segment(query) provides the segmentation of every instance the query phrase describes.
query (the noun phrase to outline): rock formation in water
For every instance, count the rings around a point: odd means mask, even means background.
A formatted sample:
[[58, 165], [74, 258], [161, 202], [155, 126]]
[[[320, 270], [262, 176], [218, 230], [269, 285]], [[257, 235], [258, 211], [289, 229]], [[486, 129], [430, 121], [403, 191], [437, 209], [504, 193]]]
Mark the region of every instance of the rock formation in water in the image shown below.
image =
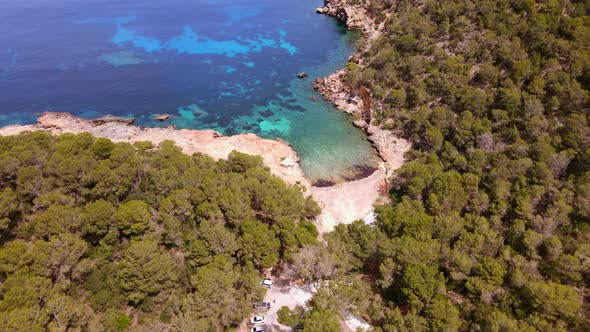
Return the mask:
[[160, 114], [155, 116], [155, 119], [159, 121], [164, 121], [169, 119], [173, 116], [169, 114]]

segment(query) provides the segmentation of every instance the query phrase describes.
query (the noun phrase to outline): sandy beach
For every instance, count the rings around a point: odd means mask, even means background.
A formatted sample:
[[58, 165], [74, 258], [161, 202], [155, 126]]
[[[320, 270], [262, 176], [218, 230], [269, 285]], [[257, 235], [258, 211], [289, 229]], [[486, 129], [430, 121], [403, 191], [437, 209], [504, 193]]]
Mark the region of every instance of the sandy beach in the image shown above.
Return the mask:
[[[374, 204], [381, 202], [386, 202], [388, 199], [388, 185], [386, 181], [392, 176], [396, 169], [402, 166], [404, 161], [404, 154], [410, 149], [411, 144], [405, 140], [397, 139], [388, 144], [387, 160], [381, 163], [376, 171], [368, 177], [354, 181], [341, 183], [334, 186], [326, 187], [312, 187], [311, 191], [314, 199], [319, 203], [322, 208], [322, 212], [318, 219], [318, 229], [321, 233], [331, 231], [337, 225], [343, 223], [350, 223], [358, 219], [362, 219], [374, 210]], [[385, 154], [382, 150], [381, 154]]]
[[315, 222], [320, 233], [331, 231], [335, 225], [342, 223], [350, 223], [365, 216], [372, 211], [375, 202], [385, 199], [384, 190], [385, 179], [390, 176], [393, 169], [400, 167], [403, 162], [403, 155], [409, 148], [409, 144], [402, 143], [392, 146], [387, 163], [382, 163], [377, 171], [365, 178], [328, 187], [312, 187], [298, 163], [299, 159], [295, 151], [285, 141], [264, 139], [252, 134], [245, 134], [230, 136], [223, 136], [212, 130], [192, 130], [161, 128], [143, 128], [115, 119], [93, 122], [76, 117], [68, 113], [47, 112], [41, 116], [36, 125], [9, 126], [0, 129], [0, 136], [14, 135], [26, 131], [44, 130], [55, 134], [88, 132], [97, 137], [104, 137], [116, 142], [128, 142], [149, 141], [156, 145], [165, 140], [173, 140], [186, 154], [203, 153], [217, 160], [226, 158], [234, 150], [244, 153], [262, 156], [265, 165], [270, 169], [271, 173], [291, 185], [300, 185], [307, 196], [312, 195], [322, 208], [322, 212]]

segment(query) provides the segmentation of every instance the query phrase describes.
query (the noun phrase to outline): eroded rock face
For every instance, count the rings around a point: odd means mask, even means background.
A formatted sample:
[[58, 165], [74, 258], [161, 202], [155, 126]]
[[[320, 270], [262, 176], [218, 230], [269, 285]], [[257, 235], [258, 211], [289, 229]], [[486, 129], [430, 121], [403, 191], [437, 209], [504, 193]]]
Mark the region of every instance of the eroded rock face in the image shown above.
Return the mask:
[[382, 160], [385, 162], [385, 169], [392, 170], [400, 167], [403, 160], [403, 154], [410, 149], [410, 142], [397, 137], [390, 131], [381, 129], [377, 126], [372, 125], [372, 98], [370, 92], [367, 88], [363, 87], [353, 90], [346, 78], [346, 72], [342, 70], [326, 77], [316, 79], [314, 86], [316, 90], [322, 94], [326, 100], [330, 101], [339, 109], [348, 113], [355, 115], [357, 119], [352, 123], [357, 127], [363, 129], [367, 133], [369, 141], [373, 144]]
[[345, 24], [349, 27], [365, 28], [367, 24], [374, 24], [367, 14], [365, 9], [361, 4], [353, 5], [344, 0], [324, 0], [324, 8], [318, 8], [315, 10], [319, 13], [333, 16]]
[[333, 103], [336, 107], [345, 112], [361, 116], [361, 110], [368, 108], [363, 104], [363, 100], [358, 95], [354, 93], [345, 77], [346, 73], [343, 69], [326, 77], [316, 79], [314, 83], [314, 88], [327, 100]]

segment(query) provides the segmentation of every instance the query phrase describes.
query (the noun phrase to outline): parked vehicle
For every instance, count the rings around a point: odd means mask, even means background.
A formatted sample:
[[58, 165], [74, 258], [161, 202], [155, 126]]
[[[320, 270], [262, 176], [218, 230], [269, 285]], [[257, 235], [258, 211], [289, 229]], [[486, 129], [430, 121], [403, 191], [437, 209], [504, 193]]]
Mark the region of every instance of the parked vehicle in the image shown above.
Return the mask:
[[260, 282], [260, 285], [267, 288], [271, 288], [273, 284], [273, 281], [269, 279], [266, 278], [264, 279]]
[[264, 316], [256, 315], [258, 316], [253, 316], [250, 321], [254, 324], [260, 324], [264, 323]]
[[249, 331], [254, 332], [264, 332], [264, 328], [260, 326], [258, 326], [253, 328]]
[[269, 302], [258, 302], [253, 305], [254, 309], [270, 309], [271, 305]]

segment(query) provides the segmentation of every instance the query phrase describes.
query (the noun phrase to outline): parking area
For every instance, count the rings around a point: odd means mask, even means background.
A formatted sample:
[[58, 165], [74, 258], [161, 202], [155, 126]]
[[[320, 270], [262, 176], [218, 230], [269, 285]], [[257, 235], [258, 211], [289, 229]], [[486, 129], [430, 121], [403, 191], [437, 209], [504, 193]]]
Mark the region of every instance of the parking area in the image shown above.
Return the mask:
[[[293, 309], [299, 306], [307, 309], [306, 302], [311, 299], [316, 289], [311, 285], [291, 285], [289, 281], [283, 280], [275, 279], [272, 287], [268, 288], [267, 292], [264, 298], [264, 302], [270, 303], [270, 309], [266, 310], [261, 309], [255, 310], [254, 315], [260, 315], [264, 316], [264, 325], [261, 325], [265, 332], [283, 332], [291, 331], [290, 327], [279, 324], [277, 312], [283, 305]], [[348, 313], [342, 323], [342, 327], [343, 331], [370, 330], [370, 325], [360, 317], [356, 317]]]
[[271, 289], [267, 291], [264, 301], [271, 303], [271, 309], [265, 313], [265, 323], [272, 326], [274, 331], [291, 331], [289, 327], [279, 324], [277, 312], [283, 305], [293, 309], [298, 306], [306, 308], [306, 302], [312, 297], [313, 293], [311, 287], [305, 286], [290, 286], [288, 283], [281, 286], [280, 282], [276, 282]]

